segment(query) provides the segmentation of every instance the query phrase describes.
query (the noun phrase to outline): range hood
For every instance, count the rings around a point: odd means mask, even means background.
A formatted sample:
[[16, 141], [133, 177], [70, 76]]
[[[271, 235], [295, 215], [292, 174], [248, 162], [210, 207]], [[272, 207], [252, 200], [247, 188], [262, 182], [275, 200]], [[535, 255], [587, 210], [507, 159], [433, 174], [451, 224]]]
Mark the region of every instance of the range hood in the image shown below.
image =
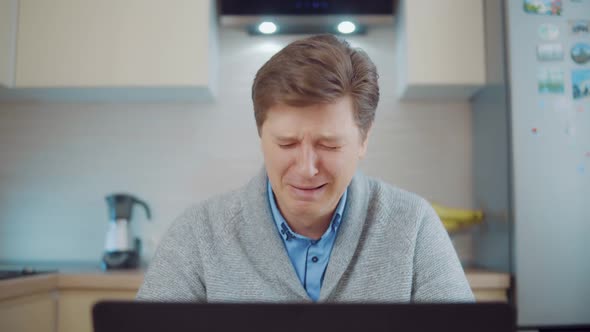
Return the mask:
[[352, 21], [363, 26], [389, 25], [393, 23], [393, 19], [397, 5], [397, 0], [260, 0], [253, 0], [249, 1], [239, 0], [219, 0], [219, 11], [221, 15], [221, 26], [247, 28], [266, 20], [271, 20], [279, 23], [289, 31], [286, 33], [309, 33], [326, 32], [325, 27], [332, 26], [343, 19]]
[[392, 0], [290, 0], [251, 0], [247, 1], [241, 0], [221, 0], [221, 15], [241, 16], [292, 15], [310, 15], [312, 16], [323, 15], [393, 15], [396, 1]]

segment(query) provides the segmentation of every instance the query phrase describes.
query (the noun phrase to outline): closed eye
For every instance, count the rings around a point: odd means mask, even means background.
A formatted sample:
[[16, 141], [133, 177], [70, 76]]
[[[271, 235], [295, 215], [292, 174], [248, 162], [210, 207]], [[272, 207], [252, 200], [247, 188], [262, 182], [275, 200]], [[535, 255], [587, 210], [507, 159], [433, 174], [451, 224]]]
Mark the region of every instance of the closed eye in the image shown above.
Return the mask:
[[333, 146], [321, 145], [322, 148], [327, 150], [334, 151], [338, 150], [342, 147], [338, 146]]
[[295, 147], [296, 143], [289, 143], [287, 144], [278, 144], [280, 148], [286, 149], [290, 148]]

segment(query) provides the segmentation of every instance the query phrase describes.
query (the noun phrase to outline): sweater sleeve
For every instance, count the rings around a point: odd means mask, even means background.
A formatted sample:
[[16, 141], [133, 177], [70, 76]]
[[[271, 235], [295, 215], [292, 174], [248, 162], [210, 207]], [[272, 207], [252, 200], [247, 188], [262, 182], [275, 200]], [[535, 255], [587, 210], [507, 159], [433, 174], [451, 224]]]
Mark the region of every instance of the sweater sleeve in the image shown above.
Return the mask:
[[412, 295], [412, 302], [474, 302], [474, 296], [448, 234], [437, 214], [428, 202], [423, 200], [422, 207], [424, 211], [418, 231], [416, 241], [414, 257], [414, 265]]
[[189, 213], [184, 215], [175, 220], [162, 239], [149, 265], [142, 284], [136, 297], [139, 301], [194, 302], [206, 302], [206, 291], [202, 279], [202, 266], [200, 262], [196, 239], [190, 221]]

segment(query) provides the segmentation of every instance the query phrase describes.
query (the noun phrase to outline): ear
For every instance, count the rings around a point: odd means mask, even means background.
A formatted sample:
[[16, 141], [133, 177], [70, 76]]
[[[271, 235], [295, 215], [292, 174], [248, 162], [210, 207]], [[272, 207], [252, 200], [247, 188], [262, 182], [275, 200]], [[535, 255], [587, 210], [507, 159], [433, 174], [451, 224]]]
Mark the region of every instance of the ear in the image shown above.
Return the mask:
[[370, 134], [372, 130], [372, 125], [367, 131], [366, 136], [364, 140], [361, 144], [361, 146], [359, 152], [359, 159], [363, 159], [365, 157], [367, 150], [369, 138]]

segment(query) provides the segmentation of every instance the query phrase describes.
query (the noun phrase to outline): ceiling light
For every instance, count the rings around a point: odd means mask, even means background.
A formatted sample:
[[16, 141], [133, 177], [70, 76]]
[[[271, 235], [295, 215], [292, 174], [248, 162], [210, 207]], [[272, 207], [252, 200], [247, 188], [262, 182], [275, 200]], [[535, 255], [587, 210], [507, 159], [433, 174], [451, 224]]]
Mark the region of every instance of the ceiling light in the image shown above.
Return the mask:
[[339, 23], [337, 27], [338, 31], [341, 33], [345, 34], [349, 34], [355, 31], [356, 28], [355, 24], [349, 21], [344, 21], [340, 23]]
[[262, 22], [258, 27], [258, 29], [261, 33], [266, 34], [271, 34], [277, 31], [277, 27], [274, 23], [270, 22], [266, 21], [268, 22]]

